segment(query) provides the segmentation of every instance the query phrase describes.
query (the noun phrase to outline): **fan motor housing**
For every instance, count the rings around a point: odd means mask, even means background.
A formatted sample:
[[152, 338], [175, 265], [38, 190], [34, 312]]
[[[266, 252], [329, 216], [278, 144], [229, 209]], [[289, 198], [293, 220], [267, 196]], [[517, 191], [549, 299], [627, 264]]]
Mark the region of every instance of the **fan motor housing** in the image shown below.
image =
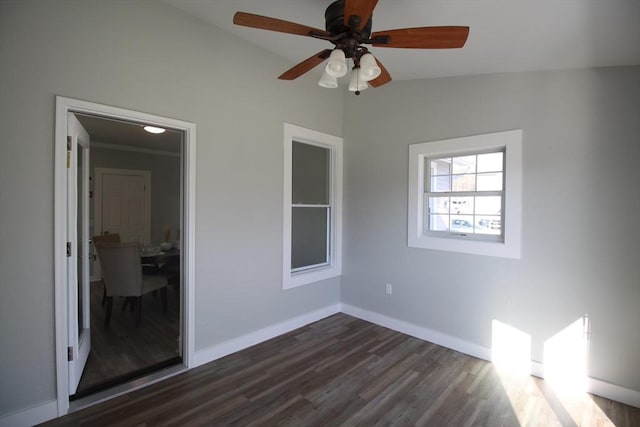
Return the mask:
[[[348, 27], [344, 25], [344, 14], [345, 0], [337, 0], [327, 7], [325, 14], [325, 30], [334, 36], [350, 31]], [[367, 39], [371, 36], [372, 20], [371, 18], [359, 33], [359, 37], [362, 39]]]

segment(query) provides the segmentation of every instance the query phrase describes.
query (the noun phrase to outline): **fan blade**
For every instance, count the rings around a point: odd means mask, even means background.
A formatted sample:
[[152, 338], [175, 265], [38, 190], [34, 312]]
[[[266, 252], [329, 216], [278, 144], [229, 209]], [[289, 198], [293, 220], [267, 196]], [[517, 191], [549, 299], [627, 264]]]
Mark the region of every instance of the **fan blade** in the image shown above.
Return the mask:
[[392, 79], [388, 71], [378, 59], [376, 57], [376, 61], [382, 72], [377, 78], [373, 80], [368, 82], [372, 87], [376, 88], [385, 84], [391, 81]]
[[236, 12], [233, 19], [234, 24], [238, 25], [284, 33], [306, 36], [312, 37], [312, 33], [324, 36], [331, 36], [328, 32], [308, 26], [278, 19], [242, 12]]
[[285, 80], [293, 80], [299, 77], [312, 69], [316, 66], [325, 61], [333, 50], [325, 49], [296, 65], [278, 77], [278, 79]]
[[[372, 46], [381, 47], [406, 48], [431, 49], [459, 48], [463, 47], [467, 39], [469, 31], [469, 27], [463, 26], [442, 26], [440, 27], [426, 27], [410, 28], [382, 31], [373, 33], [371, 37], [374, 41]], [[387, 43], [381, 42], [378, 38], [389, 38]]]
[[344, 24], [346, 27], [350, 27], [350, 18], [352, 15], [359, 16], [360, 19], [357, 30], [361, 31], [372, 17], [373, 11], [377, 4], [378, 0], [345, 0], [344, 13]]

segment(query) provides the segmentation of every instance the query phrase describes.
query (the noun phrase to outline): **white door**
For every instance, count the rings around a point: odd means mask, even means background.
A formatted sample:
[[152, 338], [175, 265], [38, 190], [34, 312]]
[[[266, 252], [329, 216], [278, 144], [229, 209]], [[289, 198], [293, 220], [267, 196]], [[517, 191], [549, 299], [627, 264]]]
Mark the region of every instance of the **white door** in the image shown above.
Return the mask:
[[150, 244], [150, 222], [151, 213], [150, 182], [151, 172], [140, 170], [128, 170], [96, 168], [96, 207], [95, 224], [97, 234], [114, 233], [119, 233], [121, 241], [126, 242], [134, 241], [143, 244]]
[[119, 233], [122, 242], [132, 242], [149, 243], [147, 236], [146, 203], [146, 188], [144, 175], [132, 173], [128, 174], [116, 174], [110, 173], [102, 175], [102, 232]]
[[[150, 185], [151, 172], [142, 170], [131, 170], [95, 168], [95, 183], [94, 234], [116, 233], [120, 234], [120, 240], [124, 242], [137, 242], [141, 245], [147, 245], [151, 243], [150, 235], [151, 211]], [[92, 281], [101, 279], [100, 267], [96, 257], [92, 257], [91, 270]]]
[[67, 210], [67, 260], [68, 318], [69, 394], [75, 394], [89, 354], [91, 342], [90, 329], [89, 236], [89, 136], [74, 114], [68, 113], [67, 157]]

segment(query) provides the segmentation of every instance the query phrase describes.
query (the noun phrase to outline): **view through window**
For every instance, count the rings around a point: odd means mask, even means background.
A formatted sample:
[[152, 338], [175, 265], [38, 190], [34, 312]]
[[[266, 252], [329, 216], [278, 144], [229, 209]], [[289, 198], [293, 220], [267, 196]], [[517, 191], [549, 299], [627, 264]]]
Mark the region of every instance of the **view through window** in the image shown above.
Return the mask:
[[424, 224], [426, 233], [453, 233], [458, 235], [490, 240], [502, 240], [502, 235], [504, 188], [504, 150], [451, 156], [441, 156], [433, 158], [425, 158], [425, 195]]

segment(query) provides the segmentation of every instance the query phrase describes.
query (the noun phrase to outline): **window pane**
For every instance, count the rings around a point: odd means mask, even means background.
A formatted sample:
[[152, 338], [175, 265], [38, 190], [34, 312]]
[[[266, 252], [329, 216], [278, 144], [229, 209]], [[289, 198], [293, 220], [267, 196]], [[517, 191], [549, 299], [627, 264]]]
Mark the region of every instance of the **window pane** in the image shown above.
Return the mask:
[[291, 269], [320, 264], [327, 263], [328, 233], [328, 213], [329, 209], [324, 207], [294, 207], [292, 210]]
[[451, 175], [451, 158], [443, 158], [441, 159], [434, 159], [430, 161], [430, 175]]
[[501, 211], [502, 203], [502, 197], [498, 196], [488, 196], [484, 197], [475, 197], [475, 211], [476, 215], [500, 215]]
[[[499, 192], [503, 191], [503, 170], [504, 152], [491, 152], [493, 153], [472, 154], [455, 157], [432, 158], [425, 160], [428, 170], [425, 177], [425, 193], [424, 204], [425, 232], [432, 231], [448, 231], [468, 234], [501, 235], [501, 226], [502, 196], [481, 196], [483, 191]], [[451, 194], [439, 196], [432, 193], [469, 193], [471, 194], [454, 198]]]
[[477, 175], [477, 191], [502, 191], [503, 185], [503, 173], [484, 173]]
[[329, 204], [329, 194], [330, 182], [329, 178], [330, 166], [330, 149], [294, 141], [292, 145], [292, 204]]
[[451, 197], [451, 214], [474, 214], [474, 197]]
[[429, 230], [436, 231], [449, 231], [449, 215], [429, 215]]
[[501, 221], [500, 216], [494, 216], [484, 215], [482, 216], [478, 216], [477, 224], [475, 230], [476, 234], [493, 235], [500, 235], [501, 231]]
[[446, 192], [451, 191], [450, 182], [450, 176], [437, 176], [431, 177], [431, 192]]
[[470, 174], [476, 172], [476, 155], [466, 156], [454, 157], [452, 161], [453, 161], [453, 174]]
[[501, 172], [503, 169], [503, 152], [498, 152], [496, 153], [492, 153], [482, 154], [478, 155], [477, 164], [477, 173], [488, 172]]
[[442, 213], [449, 214], [449, 197], [429, 197], [429, 209], [428, 214], [435, 214]]
[[451, 225], [450, 227], [451, 231], [463, 232], [468, 233], [473, 233], [473, 216], [469, 215], [451, 215]]
[[475, 184], [476, 174], [466, 174], [464, 175], [454, 175], [452, 178], [452, 191], [475, 191]]

